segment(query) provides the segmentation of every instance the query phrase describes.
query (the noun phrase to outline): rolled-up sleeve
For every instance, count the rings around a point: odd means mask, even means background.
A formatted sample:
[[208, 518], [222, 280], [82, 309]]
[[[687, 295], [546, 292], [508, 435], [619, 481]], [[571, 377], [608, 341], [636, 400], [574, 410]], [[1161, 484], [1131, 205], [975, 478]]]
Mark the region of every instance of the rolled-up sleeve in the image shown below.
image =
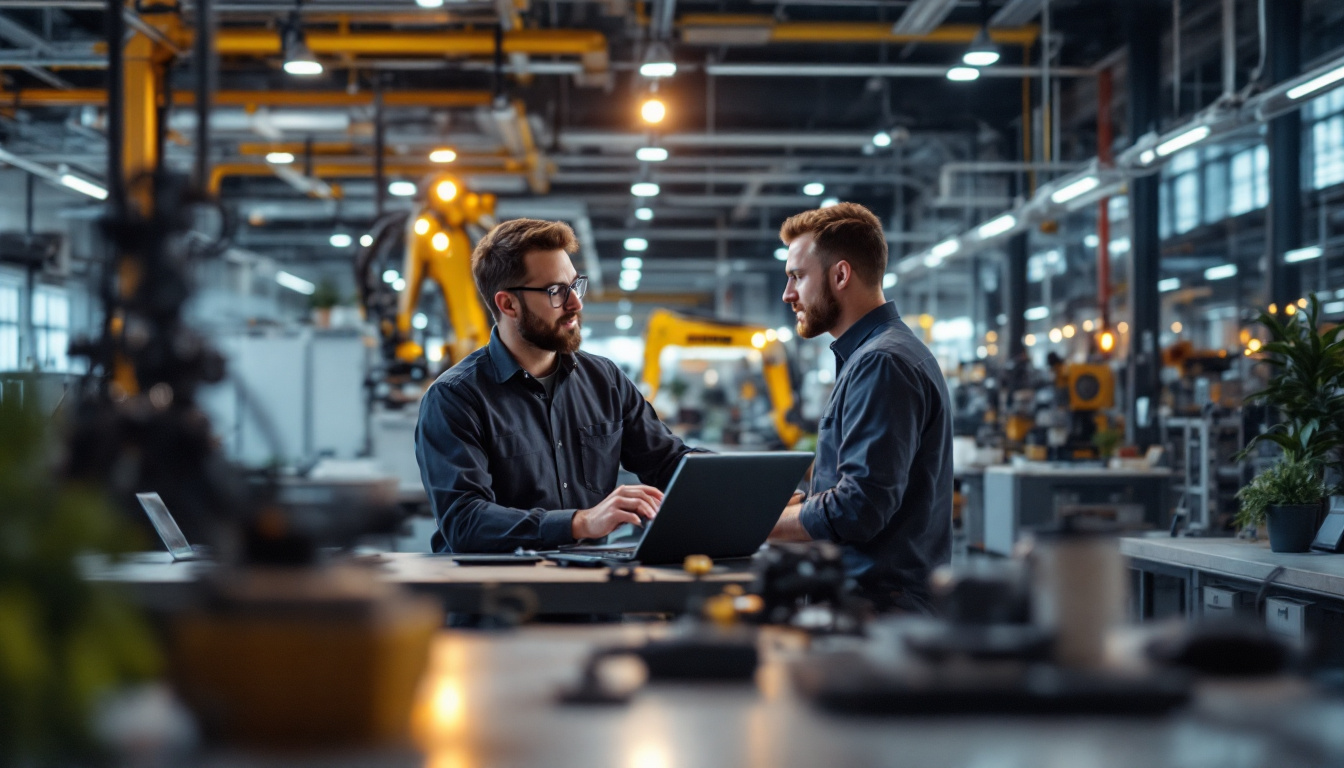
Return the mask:
[[893, 515], [898, 514], [908, 481], [910, 467], [918, 448], [927, 412], [927, 396], [917, 376], [903, 362], [886, 355], [869, 355], [855, 362], [844, 400], [836, 406], [843, 410], [831, 419], [842, 431], [838, 436], [837, 485], [806, 499], [799, 515], [800, 523], [813, 539], [858, 545], [869, 541], [885, 528]]
[[572, 519], [575, 509], [518, 509], [496, 503], [487, 454], [483, 447], [483, 431], [472, 404], [466, 400], [476, 395], [442, 383], [432, 386], [423, 398], [416, 430], [416, 454], [423, 482], [442, 536], [451, 552], [509, 552], [520, 546], [535, 549], [551, 548], [573, 542]]

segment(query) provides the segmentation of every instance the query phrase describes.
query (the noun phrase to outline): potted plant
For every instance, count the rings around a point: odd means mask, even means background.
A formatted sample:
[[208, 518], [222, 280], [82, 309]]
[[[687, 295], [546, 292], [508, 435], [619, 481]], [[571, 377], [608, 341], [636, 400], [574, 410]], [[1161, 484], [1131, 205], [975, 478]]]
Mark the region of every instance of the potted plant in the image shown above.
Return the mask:
[[342, 298], [337, 288], [333, 282], [325, 278], [319, 281], [309, 299], [314, 325], [320, 328], [330, 328], [331, 309], [340, 303]]
[[1286, 453], [1279, 460], [1258, 475], [1236, 494], [1241, 503], [1236, 522], [1239, 527], [1268, 525], [1270, 547], [1273, 552], [1307, 552], [1317, 530], [1317, 514], [1324, 498], [1330, 494], [1330, 490], [1322, 480], [1320, 460], [1304, 459], [1295, 454]]

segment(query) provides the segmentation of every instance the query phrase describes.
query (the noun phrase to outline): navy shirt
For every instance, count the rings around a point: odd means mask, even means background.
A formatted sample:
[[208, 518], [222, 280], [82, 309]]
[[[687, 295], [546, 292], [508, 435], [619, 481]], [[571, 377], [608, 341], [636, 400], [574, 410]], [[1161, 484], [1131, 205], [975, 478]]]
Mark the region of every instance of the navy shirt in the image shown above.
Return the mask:
[[573, 542], [571, 523], [574, 511], [593, 507], [616, 489], [618, 468], [622, 464], [645, 484], [665, 489], [682, 456], [692, 450], [666, 428], [630, 380], [610, 360], [582, 352], [560, 355], [551, 398], [540, 382], [523, 370], [500, 340], [496, 328], [489, 343], [440, 375], [423, 396], [416, 432], [416, 453], [423, 482], [438, 524], [430, 543], [434, 552], [510, 552], [519, 546], [536, 550]]
[[812, 538], [842, 544], [847, 571], [861, 591], [883, 605], [917, 611], [928, 611], [930, 571], [950, 559], [953, 481], [951, 417], [946, 383], [931, 352], [901, 319], [893, 303], [887, 303], [864, 316], [831, 345], [837, 364], [837, 381], [819, 425], [818, 443], [810, 494], [800, 512], [800, 522]]

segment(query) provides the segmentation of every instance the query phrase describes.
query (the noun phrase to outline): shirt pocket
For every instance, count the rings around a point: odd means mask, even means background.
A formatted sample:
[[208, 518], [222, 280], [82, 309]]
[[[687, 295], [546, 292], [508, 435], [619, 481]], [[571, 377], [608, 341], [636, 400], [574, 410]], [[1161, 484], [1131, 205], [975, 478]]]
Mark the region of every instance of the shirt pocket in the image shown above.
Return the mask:
[[623, 425], [621, 421], [613, 421], [593, 424], [582, 428], [580, 434], [580, 458], [582, 466], [582, 482], [585, 487], [605, 495], [615, 488], [619, 469], [621, 440]]

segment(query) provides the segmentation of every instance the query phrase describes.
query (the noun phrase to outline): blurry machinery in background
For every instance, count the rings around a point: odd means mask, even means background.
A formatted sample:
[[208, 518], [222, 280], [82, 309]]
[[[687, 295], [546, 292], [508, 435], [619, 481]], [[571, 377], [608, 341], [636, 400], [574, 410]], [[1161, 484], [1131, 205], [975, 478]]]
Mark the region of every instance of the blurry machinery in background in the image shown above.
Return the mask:
[[[488, 342], [491, 325], [476, 289], [471, 270], [472, 244], [494, 225], [495, 196], [465, 192], [460, 181], [450, 176], [437, 176], [427, 185], [426, 206], [412, 214], [395, 213], [377, 221], [371, 231], [372, 242], [358, 253], [355, 264], [356, 282], [366, 317], [377, 325], [381, 337], [386, 379], [389, 383], [419, 382], [429, 377], [433, 364], [441, 360], [445, 369]], [[442, 352], [430, 350], [430, 355], [413, 337], [413, 320], [426, 276], [438, 285], [444, 302], [450, 334]]]
[[1070, 363], [1059, 361], [1051, 363], [1055, 376], [1056, 406], [1054, 410], [1056, 417], [1050, 428], [1047, 443], [1053, 459], [1060, 460], [1099, 458], [1099, 453], [1094, 438], [1098, 432], [1109, 428], [1110, 420], [1104, 412], [1115, 407], [1115, 377], [1109, 365], [1100, 363]]
[[1176, 378], [1168, 381], [1173, 414], [1197, 416], [1206, 406], [1221, 404], [1226, 396], [1234, 403], [1241, 403], [1241, 391], [1225, 392], [1222, 374], [1231, 368], [1232, 360], [1226, 350], [1196, 350], [1189, 340], [1181, 340], [1162, 350], [1163, 367], [1176, 371]]
[[802, 428], [784, 346], [777, 338], [774, 329], [683, 315], [660, 309], [651, 312], [645, 334], [645, 360], [642, 375], [646, 398], [652, 401], [657, 394], [662, 383], [661, 354], [667, 347], [716, 347], [759, 351], [762, 361], [762, 372], [770, 402], [771, 416], [780, 442], [786, 447], [793, 447], [802, 436]]

